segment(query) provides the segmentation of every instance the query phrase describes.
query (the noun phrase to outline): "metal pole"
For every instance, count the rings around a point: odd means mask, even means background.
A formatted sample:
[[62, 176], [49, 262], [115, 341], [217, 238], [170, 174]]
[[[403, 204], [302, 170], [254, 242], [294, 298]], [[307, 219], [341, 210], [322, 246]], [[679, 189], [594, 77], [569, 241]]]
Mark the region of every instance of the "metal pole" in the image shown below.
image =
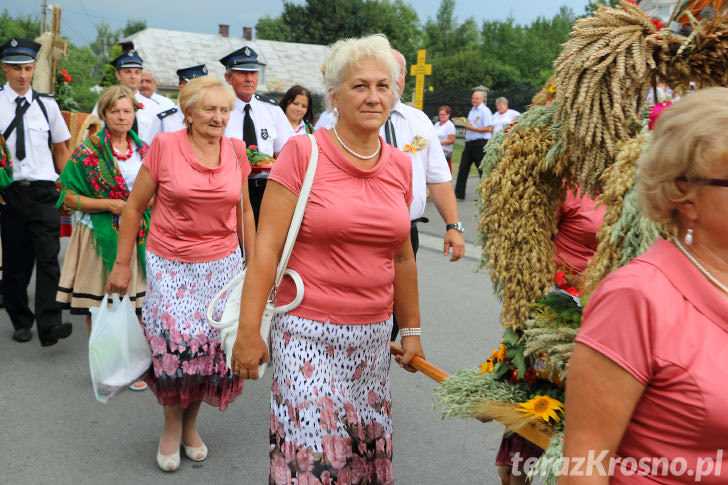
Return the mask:
[[40, 33], [41, 35], [46, 31], [47, 27], [47, 21], [46, 17], [47, 13], [47, 0], [42, 0], [41, 5], [41, 18]]

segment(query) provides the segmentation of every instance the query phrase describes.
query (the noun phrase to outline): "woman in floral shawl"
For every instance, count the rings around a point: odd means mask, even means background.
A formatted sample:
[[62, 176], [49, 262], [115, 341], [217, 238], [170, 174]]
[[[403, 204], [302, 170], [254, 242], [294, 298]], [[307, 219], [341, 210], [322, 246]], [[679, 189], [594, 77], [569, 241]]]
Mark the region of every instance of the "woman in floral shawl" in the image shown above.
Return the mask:
[[[62, 270], [56, 299], [73, 313], [87, 315], [87, 323], [90, 333], [90, 319], [89, 308], [98, 306], [104, 295], [104, 287], [116, 256], [119, 220], [148, 147], [131, 128], [139, 106], [132, 92], [126, 87], [112, 86], [103, 93], [99, 100], [99, 116], [106, 124], [102, 131], [86, 140], [75, 150], [60, 177], [62, 189], [58, 204], [76, 212], [73, 217], [74, 225]], [[133, 256], [132, 275], [129, 294], [132, 303], [140, 312], [146, 291], [144, 247], [149, 224], [149, 209], [140, 222], [137, 237], [137, 253]]]

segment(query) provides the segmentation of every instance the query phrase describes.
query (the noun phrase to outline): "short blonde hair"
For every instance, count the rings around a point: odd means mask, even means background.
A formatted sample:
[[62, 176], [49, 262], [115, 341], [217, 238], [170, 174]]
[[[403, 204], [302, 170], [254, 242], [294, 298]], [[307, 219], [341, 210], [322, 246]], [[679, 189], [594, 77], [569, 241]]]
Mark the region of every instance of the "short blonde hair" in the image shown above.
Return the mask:
[[396, 104], [400, 96], [396, 83], [399, 76], [400, 66], [393, 56], [390, 44], [386, 36], [382, 34], [375, 34], [358, 38], [351, 38], [339, 40], [330, 47], [328, 55], [321, 68], [324, 79], [324, 85], [327, 91], [326, 100], [327, 109], [332, 110], [332, 96], [339, 91], [343, 83], [348, 77], [350, 68], [357, 66], [365, 59], [374, 59], [380, 62], [389, 76], [392, 93], [392, 105]]
[[98, 117], [103, 121], [106, 122], [105, 116], [105, 112], [110, 109], [122, 98], [129, 98], [135, 112], [140, 108], [139, 104], [135, 97], [133, 92], [127, 87], [119, 85], [115, 85], [107, 88], [101, 95], [98, 101], [97, 106]]
[[206, 92], [212, 90], [216, 90], [223, 94], [227, 99], [229, 108], [233, 110], [235, 102], [235, 95], [231, 88], [220, 80], [210, 76], [203, 76], [191, 80], [184, 86], [179, 96], [179, 104], [184, 116], [185, 125], [187, 125], [186, 115], [190, 113], [202, 99]]
[[725, 128], [728, 124], [728, 88], [716, 87], [704, 89], [688, 95], [663, 111], [656, 123], [648, 150], [639, 161], [639, 172], [637, 186], [639, 207], [652, 221], [677, 223], [677, 212], [675, 204], [682, 202], [697, 189], [692, 185], [679, 184], [677, 179], [681, 177], [710, 177], [717, 163], [725, 161], [728, 154], [728, 133]]

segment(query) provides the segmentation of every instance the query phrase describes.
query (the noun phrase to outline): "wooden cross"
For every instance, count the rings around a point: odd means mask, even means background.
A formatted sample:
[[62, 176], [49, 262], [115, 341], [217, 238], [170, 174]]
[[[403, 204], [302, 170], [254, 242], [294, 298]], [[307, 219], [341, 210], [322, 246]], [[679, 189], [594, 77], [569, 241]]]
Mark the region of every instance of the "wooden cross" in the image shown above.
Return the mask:
[[415, 89], [414, 104], [418, 109], [422, 110], [423, 106], [425, 76], [432, 74], [432, 64], [426, 64], [426, 49], [418, 50], [417, 59], [417, 63], [411, 66], [410, 74], [416, 78]]
[[61, 17], [61, 8], [57, 5], [52, 5], [52, 25], [51, 30], [45, 32], [35, 39], [41, 46], [36, 59], [36, 69], [32, 83], [33, 88], [40, 92], [49, 93], [55, 93], [55, 80], [58, 63], [59, 60], [68, 56], [68, 43], [60, 37]]

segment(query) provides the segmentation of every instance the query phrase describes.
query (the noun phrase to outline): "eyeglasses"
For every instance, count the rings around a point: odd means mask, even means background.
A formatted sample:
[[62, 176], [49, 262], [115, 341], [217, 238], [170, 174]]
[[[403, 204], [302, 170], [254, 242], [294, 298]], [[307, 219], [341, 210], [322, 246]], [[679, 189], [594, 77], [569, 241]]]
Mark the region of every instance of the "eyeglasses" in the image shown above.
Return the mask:
[[696, 184], [715, 186], [722, 187], [728, 187], [728, 179], [709, 178], [697, 177], [692, 177], [682, 176], [677, 178], [678, 182], [679, 181]]

